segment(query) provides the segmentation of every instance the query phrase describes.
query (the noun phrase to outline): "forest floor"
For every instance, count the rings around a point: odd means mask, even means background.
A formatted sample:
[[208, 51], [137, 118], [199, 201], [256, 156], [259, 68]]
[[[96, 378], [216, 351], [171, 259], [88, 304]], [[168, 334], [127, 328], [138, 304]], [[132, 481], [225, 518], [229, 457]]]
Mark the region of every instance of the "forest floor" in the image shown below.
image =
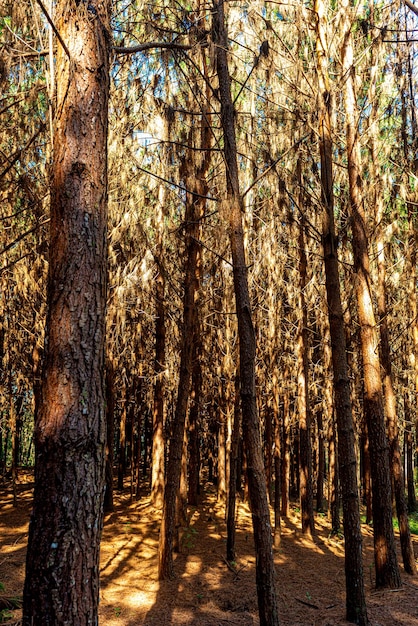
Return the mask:
[[[161, 583], [157, 581], [157, 551], [160, 513], [151, 506], [147, 496], [133, 502], [128, 494], [115, 494], [115, 511], [105, 516], [101, 553], [101, 582], [100, 625], [105, 626], [162, 626], [171, 625], [204, 626], [255, 626], [259, 625], [255, 585], [255, 559], [252, 538], [251, 517], [247, 504], [240, 501], [238, 505], [236, 546], [238, 555], [234, 572], [228, 568], [225, 559], [226, 528], [221, 507], [216, 501], [216, 493], [213, 486], [206, 484], [204, 497], [200, 506], [190, 511], [190, 527], [182, 533], [182, 549], [175, 559], [176, 580]], [[316, 516], [317, 535], [313, 541], [299, 533], [300, 520], [297, 509], [293, 508], [289, 519], [283, 522], [281, 547], [275, 553], [280, 620], [281, 626], [348, 626], [344, 619], [345, 597], [343, 542], [340, 538], [330, 536], [330, 526], [325, 516]], [[13, 507], [13, 496], [10, 483], [0, 483], [0, 581], [3, 587], [0, 597], [21, 596], [24, 577], [26, 544], [33, 483], [31, 475], [22, 473], [18, 487], [17, 505]], [[372, 626], [418, 626], [418, 579], [403, 574], [402, 589], [375, 592], [374, 587], [373, 546], [372, 528], [364, 525], [364, 568], [369, 618]], [[6, 623], [19, 624], [19, 611], [13, 611]], [[418, 555], [418, 537], [414, 536], [415, 551]]]

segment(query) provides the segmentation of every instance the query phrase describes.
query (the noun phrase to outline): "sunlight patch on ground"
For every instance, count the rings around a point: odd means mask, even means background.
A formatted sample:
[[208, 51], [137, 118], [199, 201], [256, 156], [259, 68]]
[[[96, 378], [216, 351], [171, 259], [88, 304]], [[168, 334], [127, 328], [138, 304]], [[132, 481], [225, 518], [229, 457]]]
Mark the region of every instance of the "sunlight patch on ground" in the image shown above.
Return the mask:
[[174, 608], [172, 614], [171, 624], [192, 624], [194, 619], [194, 610], [190, 609], [185, 609], [184, 607], [181, 609]]
[[155, 602], [156, 598], [156, 593], [152, 593], [149, 591], [139, 591], [129, 595], [125, 600], [128, 606], [132, 608], [136, 608], [147, 609], [151, 608]]

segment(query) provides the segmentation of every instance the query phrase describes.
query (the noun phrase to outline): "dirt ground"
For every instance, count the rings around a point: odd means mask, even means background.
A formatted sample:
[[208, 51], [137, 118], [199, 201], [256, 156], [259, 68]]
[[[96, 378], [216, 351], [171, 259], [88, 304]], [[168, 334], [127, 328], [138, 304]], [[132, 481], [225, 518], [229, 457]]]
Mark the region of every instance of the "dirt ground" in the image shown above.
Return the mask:
[[[181, 553], [175, 557], [176, 580], [160, 583], [156, 580], [159, 512], [152, 508], [147, 497], [132, 502], [128, 494], [116, 495], [115, 511], [105, 517], [101, 556], [101, 589], [100, 620], [101, 626], [163, 626], [167, 625], [220, 626], [228, 625], [255, 626], [259, 625], [255, 587], [255, 559], [252, 540], [251, 519], [247, 504], [239, 502], [237, 520], [237, 560], [235, 573], [228, 568], [225, 559], [226, 530], [221, 509], [216, 501], [214, 488], [207, 485], [202, 504], [190, 513], [190, 528], [183, 533]], [[342, 539], [329, 537], [329, 526], [324, 516], [316, 516], [317, 535], [314, 541], [300, 535], [298, 512], [294, 510], [290, 518], [283, 523], [281, 548], [275, 552], [280, 618], [281, 626], [345, 626], [349, 623], [344, 620], [344, 568]], [[0, 581], [4, 587], [1, 596], [21, 595], [24, 576], [24, 564], [32, 485], [30, 475], [25, 475], [18, 486], [18, 504], [14, 507], [10, 483], [0, 484]], [[398, 590], [374, 592], [374, 579], [372, 530], [364, 525], [364, 567], [369, 617], [372, 626], [418, 626], [418, 579], [403, 574], [403, 587]], [[19, 610], [10, 615], [10, 624], [19, 624]], [[415, 553], [418, 554], [418, 542], [415, 538]]]

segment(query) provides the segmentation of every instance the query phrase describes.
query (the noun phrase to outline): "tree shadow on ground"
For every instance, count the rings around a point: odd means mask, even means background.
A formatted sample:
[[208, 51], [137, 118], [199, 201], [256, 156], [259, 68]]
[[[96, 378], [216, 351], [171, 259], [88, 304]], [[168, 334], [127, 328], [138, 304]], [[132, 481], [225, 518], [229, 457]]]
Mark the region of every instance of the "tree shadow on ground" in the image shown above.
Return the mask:
[[[258, 626], [258, 618], [255, 579], [255, 559], [252, 535], [251, 515], [247, 503], [239, 501], [237, 509], [237, 576], [225, 564], [226, 532], [223, 508], [216, 500], [215, 488], [206, 484], [202, 504], [191, 511], [190, 527], [183, 532], [181, 553], [175, 557], [176, 580], [159, 583], [157, 579], [157, 559], [159, 528], [161, 512], [153, 508], [147, 495], [132, 501], [129, 494], [115, 494], [116, 507], [114, 513], [106, 515], [101, 550], [101, 599], [99, 618], [102, 626], [161, 626], [165, 625], [222, 626]], [[313, 540], [300, 534], [300, 513], [293, 507], [290, 516], [282, 522], [282, 545], [275, 553], [280, 626], [349, 626], [345, 619], [344, 547], [342, 538], [329, 536], [330, 526], [325, 516], [316, 515], [317, 535]], [[28, 523], [31, 506], [32, 483], [28, 481], [19, 485], [18, 506], [13, 507], [13, 492], [10, 484], [0, 484], [0, 580], [11, 594], [21, 595], [23, 586]], [[373, 531], [365, 524], [362, 528], [366, 591], [370, 622], [374, 626], [418, 626], [418, 579], [403, 574], [404, 585], [400, 590], [374, 591]], [[417, 538], [414, 537], [416, 554], [418, 554]]]

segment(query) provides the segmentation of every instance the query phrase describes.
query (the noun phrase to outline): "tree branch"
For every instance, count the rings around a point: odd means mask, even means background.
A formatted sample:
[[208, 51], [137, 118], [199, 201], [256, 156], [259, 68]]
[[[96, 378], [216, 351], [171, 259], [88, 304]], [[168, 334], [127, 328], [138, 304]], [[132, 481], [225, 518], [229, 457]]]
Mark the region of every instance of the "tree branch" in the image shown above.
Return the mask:
[[418, 16], [418, 7], [414, 5], [414, 3], [410, 0], [403, 0], [405, 1], [405, 5], [416, 15]]
[[55, 26], [52, 19], [49, 15], [48, 12], [42, 2], [42, 0], [36, 0], [51, 27], [56, 35], [64, 50], [68, 58], [70, 59], [70, 55], [69, 51], [60, 34]]
[[194, 45], [186, 44], [181, 44], [173, 42], [147, 42], [139, 45], [130, 47], [120, 46], [113, 46], [113, 51], [119, 54], [126, 54], [128, 55], [153, 49], [185, 50], [189, 50], [195, 47]]

